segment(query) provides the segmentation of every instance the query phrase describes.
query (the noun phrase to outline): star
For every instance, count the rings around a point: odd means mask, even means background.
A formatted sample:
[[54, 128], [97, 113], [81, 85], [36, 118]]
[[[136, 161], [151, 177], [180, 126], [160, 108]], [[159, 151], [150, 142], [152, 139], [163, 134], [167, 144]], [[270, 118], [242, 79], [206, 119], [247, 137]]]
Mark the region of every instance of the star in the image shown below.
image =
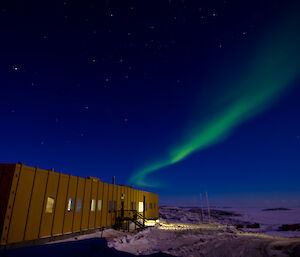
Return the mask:
[[13, 69], [15, 71], [19, 71], [21, 69], [17, 66], [14, 66]]

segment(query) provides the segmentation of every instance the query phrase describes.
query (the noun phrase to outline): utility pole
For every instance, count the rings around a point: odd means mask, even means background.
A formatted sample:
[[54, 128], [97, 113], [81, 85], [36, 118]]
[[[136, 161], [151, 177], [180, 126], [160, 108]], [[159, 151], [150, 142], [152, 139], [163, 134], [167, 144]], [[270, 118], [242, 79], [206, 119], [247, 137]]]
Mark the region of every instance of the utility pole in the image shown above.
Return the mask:
[[201, 218], [203, 224], [204, 222], [204, 217], [203, 204], [202, 197], [202, 193], [200, 193], [200, 200], [201, 214]]
[[208, 194], [206, 191], [206, 198], [207, 204], [208, 216], [208, 220], [210, 224], [210, 211], [208, 198]]

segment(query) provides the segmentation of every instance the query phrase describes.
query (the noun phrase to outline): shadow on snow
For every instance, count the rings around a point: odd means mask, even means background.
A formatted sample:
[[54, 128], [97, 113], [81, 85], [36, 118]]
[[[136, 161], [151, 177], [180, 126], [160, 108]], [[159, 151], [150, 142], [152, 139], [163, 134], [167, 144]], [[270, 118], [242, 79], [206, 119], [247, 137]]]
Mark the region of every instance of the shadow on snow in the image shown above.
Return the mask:
[[[128, 257], [137, 256], [132, 254], [124, 252], [118, 251], [116, 249], [108, 247], [106, 239], [102, 238], [93, 238], [95, 239], [90, 239], [74, 241], [57, 243], [48, 244], [26, 247], [19, 248], [7, 249], [6, 257], [13, 257], [28, 256], [33, 257], [37, 256], [50, 257], [105, 257], [113, 256]], [[141, 256], [164, 257], [173, 256], [168, 254], [160, 253], [148, 255], [139, 255]], [[3, 250], [0, 250], [0, 257], [4, 257], [4, 253]]]

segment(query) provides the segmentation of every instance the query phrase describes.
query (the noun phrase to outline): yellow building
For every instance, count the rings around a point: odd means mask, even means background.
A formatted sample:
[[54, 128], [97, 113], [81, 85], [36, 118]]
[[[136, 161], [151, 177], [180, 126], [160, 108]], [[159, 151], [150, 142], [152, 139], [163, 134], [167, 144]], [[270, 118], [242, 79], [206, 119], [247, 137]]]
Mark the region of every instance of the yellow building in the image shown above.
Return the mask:
[[144, 223], [145, 219], [157, 219], [159, 215], [158, 195], [152, 193], [134, 189], [128, 186], [117, 185], [102, 182], [97, 178], [91, 177], [83, 178], [43, 169], [26, 166], [22, 164], [0, 164], [0, 246], [14, 246], [25, 242], [46, 242], [62, 236], [89, 233], [105, 228], [113, 226], [120, 222], [129, 221], [139, 224]]

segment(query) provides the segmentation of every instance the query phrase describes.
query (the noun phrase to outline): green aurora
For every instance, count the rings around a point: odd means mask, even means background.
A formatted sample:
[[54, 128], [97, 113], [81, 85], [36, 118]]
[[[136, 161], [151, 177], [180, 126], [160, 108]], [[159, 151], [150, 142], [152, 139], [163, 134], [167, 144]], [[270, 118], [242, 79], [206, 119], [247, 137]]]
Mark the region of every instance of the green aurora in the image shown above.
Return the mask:
[[[219, 102], [225, 99], [227, 103], [223, 104], [222, 110], [215, 110], [209, 118], [203, 117], [196, 117], [198, 120], [194, 123], [193, 128], [186, 131], [182, 141], [170, 150], [168, 156], [141, 169], [134, 173], [129, 179], [129, 183], [141, 186], [158, 186], [158, 184], [151, 183], [146, 180], [146, 176], [155, 171], [183, 160], [191, 154], [216, 144], [227, 138], [237, 126], [265, 110], [281, 96], [298, 76], [300, 68], [300, 56], [299, 52], [300, 38], [297, 34], [300, 30], [299, 18], [291, 17], [279, 26], [272, 30], [268, 37], [263, 38], [263, 43], [257, 48], [247, 64], [241, 63], [246, 68], [243, 77], [238, 80], [231, 87], [231, 89], [223, 92], [214, 101]], [[220, 82], [225, 85], [227, 81]]]

